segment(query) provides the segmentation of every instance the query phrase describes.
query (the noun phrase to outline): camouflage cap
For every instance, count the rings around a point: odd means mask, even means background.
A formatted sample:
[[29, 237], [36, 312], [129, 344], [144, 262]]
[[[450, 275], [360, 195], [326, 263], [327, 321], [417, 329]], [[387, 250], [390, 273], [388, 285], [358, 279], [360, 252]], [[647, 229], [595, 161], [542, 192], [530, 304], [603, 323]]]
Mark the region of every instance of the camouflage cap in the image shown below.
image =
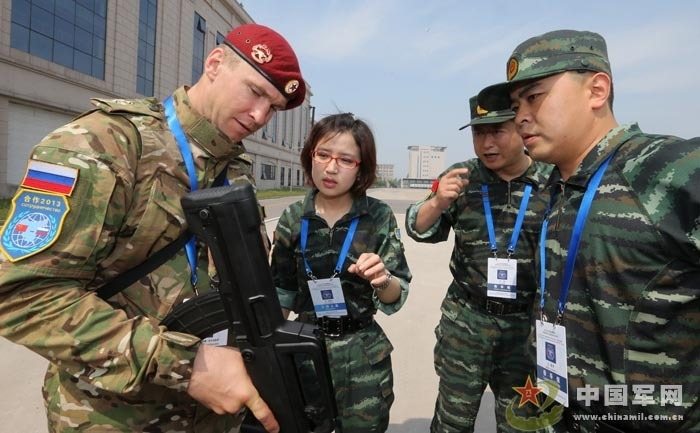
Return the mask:
[[602, 36], [594, 32], [569, 30], [557, 30], [527, 39], [516, 47], [509, 59], [506, 66], [506, 75], [507, 81], [486, 88], [480, 92], [479, 97], [494, 93], [508, 93], [515, 83], [541, 78], [571, 70], [585, 70], [603, 72], [611, 76], [611, 70], [607, 52], [606, 42]]
[[469, 123], [459, 128], [460, 131], [472, 125], [487, 124], [492, 124], [505, 122], [514, 118], [515, 114], [510, 108], [510, 100], [507, 95], [493, 94], [482, 100], [475, 96], [471, 97], [469, 100], [471, 119]]

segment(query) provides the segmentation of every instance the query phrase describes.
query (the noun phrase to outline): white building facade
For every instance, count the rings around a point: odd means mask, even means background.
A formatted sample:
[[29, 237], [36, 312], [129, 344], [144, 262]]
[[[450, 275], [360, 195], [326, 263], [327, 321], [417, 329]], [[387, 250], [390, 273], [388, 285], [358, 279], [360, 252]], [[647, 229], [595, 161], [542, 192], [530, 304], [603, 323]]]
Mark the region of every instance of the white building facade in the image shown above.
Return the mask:
[[432, 146], [408, 146], [409, 156], [408, 173], [407, 178], [412, 179], [435, 179], [444, 170], [445, 152], [446, 147]]

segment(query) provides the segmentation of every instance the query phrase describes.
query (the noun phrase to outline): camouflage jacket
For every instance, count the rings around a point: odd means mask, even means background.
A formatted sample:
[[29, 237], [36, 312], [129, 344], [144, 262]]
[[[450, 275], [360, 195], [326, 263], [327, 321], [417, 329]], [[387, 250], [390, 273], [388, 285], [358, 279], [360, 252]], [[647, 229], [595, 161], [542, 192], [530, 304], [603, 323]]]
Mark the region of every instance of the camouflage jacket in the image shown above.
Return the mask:
[[[169, 331], [158, 324], [175, 304], [193, 295], [188, 263], [182, 251], [155, 271], [106, 302], [95, 295], [92, 291], [126, 270], [135, 266], [177, 238], [186, 228], [179, 200], [190, 189], [188, 176], [177, 144], [165, 121], [162, 106], [154, 99], [140, 100], [92, 100], [97, 107], [47, 135], [33, 150], [30, 159], [79, 169], [74, 191], [67, 198], [70, 208], [56, 242], [43, 251], [13, 263], [0, 260], [0, 335], [27, 347], [51, 362], [46, 390], [61, 394], [61, 403], [54, 406], [49, 401], [49, 411], [60, 411], [56, 423], [111, 423], [125, 430], [140, 431], [155, 424], [164, 430], [190, 428], [196, 405], [185, 393], [199, 342], [194, 336]], [[212, 124], [192, 110], [184, 88], [180, 88], [173, 95], [178, 116], [191, 144], [200, 189], [209, 186], [229, 161], [234, 161], [229, 177], [252, 178], [242, 143], [233, 143]], [[206, 254], [200, 250], [201, 266], [206, 273]], [[67, 425], [52, 426], [61, 432]]]
[[[584, 405], [576, 400], [576, 389], [587, 386], [599, 388], [600, 401], [593, 401], [587, 410], [598, 413], [684, 415], [684, 421], [625, 422], [623, 426], [645, 432], [700, 431], [700, 286], [700, 139], [683, 140], [675, 137], [643, 134], [637, 125], [615, 127], [585, 158], [578, 169], [566, 182], [561, 180], [558, 170], [554, 170], [550, 183], [552, 198], [546, 244], [546, 292], [545, 314], [551, 320], [555, 317], [564, 266], [574, 221], [587, 185], [593, 173], [611, 152], [617, 151], [602, 179], [591, 207], [581, 239], [562, 323], [566, 328], [570, 403], [576, 408]], [[604, 406], [604, 387], [610, 384], [627, 386], [627, 401], [621, 406]], [[682, 385], [682, 407], [660, 404], [661, 385]], [[635, 394], [632, 386], [653, 385], [654, 402], [647, 405], [632, 404]]]
[[[359, 216], [358, 226], [340, 276], [349, 315], [355, 318], [361, 318], [373, 315], [378, 309], [389, 315], [399, 310], [406, 300], [411, 275], [404, 254], [404, 250], [395, 218], [389, 206], [381, 201], [364, 195], [355, 199], [350, 211], [331, 228], [315, 213], [314, 198], [317, 191], [312, 189], [304, 199], [291, 205], [282, 213], [275, 231], [272, 258], [272, 272], [282, 307], [298, 312], [314, 312], [309, 292], [300, 244], [301, 218], [309, 218], [309, 233], [306, 258], [316, 278], [331, 278], [351, 221], [355, 216]], [[353, 262], [364, 252], [376, 253], [381, 257], [387, 269], [399, 280], [401, 288], [400, 298], [392, 304], [385, 304], [379, 301], [368, 281], [346, 271]]]
[[423, 233], [416, 232], [415, 225], [418, 211], [425, 202], [433, 197], [433, 192], [422, 201], [412, 205], [407, 210], [406, 229], [409, 236], [419, 242], [437, 243], [447, 240], [450, 229], [454, 229], [455, 239], [450, 268], [454, 279], [449, 288], [447, 296], [455, 300], [464, 299], [466, 292], [484, 299], [487, 293], [487, 259], [494, 256], [490, 249], [482, 197], [481, 187], [485, 182], [489, 187], [489, 195], [494, 223], [499, 258], [507, 257], [506, 248], [512, 234], [525, 187], [529, 183], [533, 188], [518, 242], [513, 256], [517, 261], [517, 296], [515, 302], [528, 304], [532, 302], [536, 286], [535, 278], [534, 259], [542, 217], [548, 198], [541, 192], [552, 169], [550, 165], [534, 161], [522, 175], [508, 182], [499, 177], [476, 158], [471, 160], [451, 165], [440, 177], [453, 169], [465, 167], [469, 169], [469, 183], [463, 192], [431, 227]]

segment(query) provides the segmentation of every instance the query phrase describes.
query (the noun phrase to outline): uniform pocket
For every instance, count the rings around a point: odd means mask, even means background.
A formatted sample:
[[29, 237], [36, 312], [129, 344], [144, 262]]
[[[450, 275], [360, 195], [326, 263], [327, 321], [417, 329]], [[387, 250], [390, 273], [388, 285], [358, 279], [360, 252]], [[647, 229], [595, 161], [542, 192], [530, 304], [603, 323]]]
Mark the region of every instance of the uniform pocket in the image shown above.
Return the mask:
[[[154, 182], [149, 193], [148, 201], [144, 206], [144, 211], [125, 249], [126, 254], [121, 254], [118, 260], [122, 262], [118, 267], [125, 270], [139, 264], [177, 239], [184, 230], [185, 220], [179, 202], [184, 192], [175, 178], [162, 174]], [[124, 291], [124, 296], [129, 299], [128, 303], [151, 317], [162, 318], [170, 311], [171, 307], [181, 299], [185, 288], [190, 288], [189, 278], [190, 270], [184, 254], [180, 251], [154, 271]]]
[[393, 346], [381, 329], [378, 335], [374, 333], [362, 335], [363, 348], [373, 374], [376, 375], [379, 390], [388, 408], [393, 402], [393, 378], [390, 354], [393, 350]]

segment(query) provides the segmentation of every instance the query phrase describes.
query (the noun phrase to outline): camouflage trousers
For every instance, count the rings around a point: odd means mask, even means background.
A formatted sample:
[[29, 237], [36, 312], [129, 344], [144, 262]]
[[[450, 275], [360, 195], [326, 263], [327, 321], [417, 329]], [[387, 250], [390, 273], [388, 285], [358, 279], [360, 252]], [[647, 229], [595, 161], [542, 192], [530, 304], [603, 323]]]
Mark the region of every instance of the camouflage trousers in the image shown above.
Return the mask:
[[[528, 375], [534, 375], [534, 364], [526, 351], [527, 338], [530, 330], [529, 313], [518, 313], [509, 315], [497, 316], [482, 312], [464, 301], [455, 299], [448, 294], [442, 305], [442, 317], [436, 331], [437, 342], [434, 351], [435, 370], [439, 377], [439, 389], [431, 429], [433, 433], [458, 433], [472, 432], [484, 389], [489, 385], [495, 397], [495, 413], [499, 433], [522, 431], [508, 423], [506, 416], [507, 407], [518, 395], [513, 388], [524, 386]], [[537, 408], [529, 403], [522, 408], [518, 408], [518, 414], [529, 409], [525, 406], [532, 406], [532, 413]]]
[[376, 322], [364, 329], [337, 339], [326, 339], [327, 351], [338, 411], [338, 424], [335, 433], [364, 433], [385, 432], [388, 428], [390, 408], [394, 400], [393, 387], [393, 377], [390, 353], [394, 348]]

